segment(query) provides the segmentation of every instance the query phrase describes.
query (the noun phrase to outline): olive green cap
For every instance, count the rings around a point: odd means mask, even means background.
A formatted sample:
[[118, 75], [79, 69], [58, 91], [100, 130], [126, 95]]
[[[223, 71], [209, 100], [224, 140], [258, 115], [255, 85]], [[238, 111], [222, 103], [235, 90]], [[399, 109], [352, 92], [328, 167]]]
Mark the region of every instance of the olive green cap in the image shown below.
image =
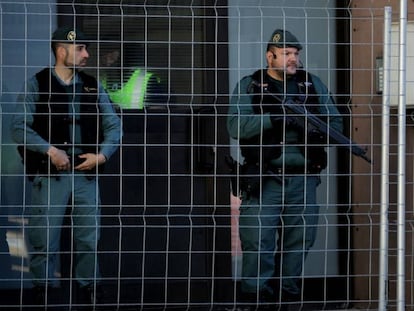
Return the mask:
[[89, 43], [89, 40], [83, 32], [72, 27], [61, 27], [56, 30], [55, 31], [52, 36], [52, 42], [70, 43], [87, 44]]
[[299, 49], [297, 50], [301, 50], [302, 46], [299, 42], [297, 38], [290, 32], [286, 30], [280, 29], [276, 29], [273, 33], [269, 41], [268, 46], [275, 46], [279, 48], [293, 47]]

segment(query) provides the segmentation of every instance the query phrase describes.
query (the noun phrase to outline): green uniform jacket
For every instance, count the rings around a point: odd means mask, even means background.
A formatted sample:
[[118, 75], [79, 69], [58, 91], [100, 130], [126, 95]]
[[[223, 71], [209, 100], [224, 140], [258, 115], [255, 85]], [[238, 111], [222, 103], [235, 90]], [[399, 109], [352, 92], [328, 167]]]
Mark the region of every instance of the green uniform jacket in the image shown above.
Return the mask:
[[[255, 113], [252, 105], [254, 94], [250, 93], [251, 87], [252, 75], [244, 77], [235, 88], [231, 99], [228, 113], [227, 124], [229, 135], [233, 138], [239, 140], [252, 138], [256, 136], [260, 136], [264, 131], [272, 130], [273, 127], [269, 113], [259, 114]], [[277, 166], [303, 166], [307, 163], [299, 144], [299, 133], [296, 129], [288, 127], [283, 135], [285, 137], [281, 143], [282, 149], [282, 155], [277, 159], [272, 159], [271, 164]], [[342, 118], [328, 90], [319, 77], [309, 73], [316, 93], [318, 94], [319, 109], [319, 114], [325, 116], [327, 121], [332, 128], [342, 132], [343, 128]], [[299, 92], [296, 80], [293, 78], [288, 79], [286, 85], [281, 82], [268, 77], [271, 82], [274, 83], [276, 88], [281, 90], [280, 94], [276, 94], [284, 98], [292, 98], [297, 96]], [[282, 93], [286, 89], [285, 95]], [[274, 148], [281, 148], [279, 146]]]

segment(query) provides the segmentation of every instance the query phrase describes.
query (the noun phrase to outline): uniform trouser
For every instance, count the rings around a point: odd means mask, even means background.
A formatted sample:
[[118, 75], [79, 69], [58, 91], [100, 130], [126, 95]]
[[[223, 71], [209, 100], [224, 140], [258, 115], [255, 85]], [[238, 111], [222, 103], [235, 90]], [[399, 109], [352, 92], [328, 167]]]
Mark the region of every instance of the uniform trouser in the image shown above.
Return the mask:
[[285, 292], [295, 295], [301, 292], [300, 277], [305, 259], [309, 249], [314, 243], [316, 237], [317, 229], [319, 208], [316, 203], [316, 189], [320, 182], [319, 176], [312, 176], [297, 176], [287, 177], [280, 181], [273, 178], [266, 178], [262, 184], [262, 198], [251, 196], [243, 200], [240, 208], [239, 231], [243, 255], [242, 268], [242, 291], [246, 293], [255, 293], [260, 292], [273, 293], [275, 287], [282, 288]]
[[60, 238], [63, 221], [67, 207], [71, 207], [71, 223], [74, 242], [75, 262], [74, 276], [81, 286], [87, 286], [99, 278], [99, 271], [97, 259], [97, 245], [99, 237], [100, 213], [99, 206], [100, 202], [98, 184], [96, 178], [88, 179], [82, 174], [61, 174], [59, 178], [36, 176], [33, 182], [31, 195], [32, 199], [27, 214], [29, 221], [26, 228], [29, 241], [32, 247], [30, 259], [30, 270], [34, 277], [33, 281], [34, 285], [42, 285], [46, 284], [54, 287], [59, 285], [59, 278], [55, 277], [60, 247]]

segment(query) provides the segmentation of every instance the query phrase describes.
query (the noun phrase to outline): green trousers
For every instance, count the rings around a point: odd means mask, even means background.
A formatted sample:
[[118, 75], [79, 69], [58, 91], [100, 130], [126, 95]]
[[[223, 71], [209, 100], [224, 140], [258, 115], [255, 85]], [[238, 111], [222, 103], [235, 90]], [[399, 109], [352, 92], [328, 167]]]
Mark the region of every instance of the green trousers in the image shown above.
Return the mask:
[[309, 249], [314, 243], [317, 231], [319, 207], [316, 203], [316, 189], [320, 182], [319, 176], [287, 176], [279, 180], [272, 178], [265, 178], [262, 183], [261, 196], [251, 196], [243, 200], [240, 208], [239, 231], [243, 255], [242, 266], [242, 291], [249, 293], [262, 292], [268, 294], [273, 294], [276, 288], [295, 295], [299, 293], [301, 288], [300, 279], [305, 259]]
[[31, 193], [31, 203], [27, 209], [28, 224], [26, 228], [30, 246], [30, 271], [32, 272], [34, 285], [42, 285], [46, 284], [54, 287], [59, 285], [58, 266], [62, 225], [67, 208], [71, 209], [70, 214], [71, 231], [74, 243], [73, 252], [75, 252], [74, 259], [74, 278], [79, 282], [80, 286], [86, 286], [100, 278], [97, 255], [97, 246], [99, 238], [100, 216], [100, 200], [97, 178], [87, 178], [82, 174], [61, 174], [59, 178], [53, 177], [36, 176], [33, 182]]

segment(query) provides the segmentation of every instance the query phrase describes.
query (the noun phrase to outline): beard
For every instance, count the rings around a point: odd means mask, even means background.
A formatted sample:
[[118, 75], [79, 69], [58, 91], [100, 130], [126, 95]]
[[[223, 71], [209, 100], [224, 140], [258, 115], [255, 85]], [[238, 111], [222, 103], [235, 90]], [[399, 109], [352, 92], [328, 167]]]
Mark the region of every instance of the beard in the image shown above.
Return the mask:
[[288, 64], [285, 68], [285, 70], [284, 70], [287, 76], [291, 76], [295, 74], [296, 74], [297, 69], [297, 65], [296, 63], [294, 64]]
[[68, 55], [67, 55], [64, 61], [64, 65], [68, 68], [75, 69], [73, 70], [81, 68], [86, 67], [87, 63], [86, 59], [83, 59], [81, 60], [77, 63], [75, 63], [73, 57], [71, 57]]

